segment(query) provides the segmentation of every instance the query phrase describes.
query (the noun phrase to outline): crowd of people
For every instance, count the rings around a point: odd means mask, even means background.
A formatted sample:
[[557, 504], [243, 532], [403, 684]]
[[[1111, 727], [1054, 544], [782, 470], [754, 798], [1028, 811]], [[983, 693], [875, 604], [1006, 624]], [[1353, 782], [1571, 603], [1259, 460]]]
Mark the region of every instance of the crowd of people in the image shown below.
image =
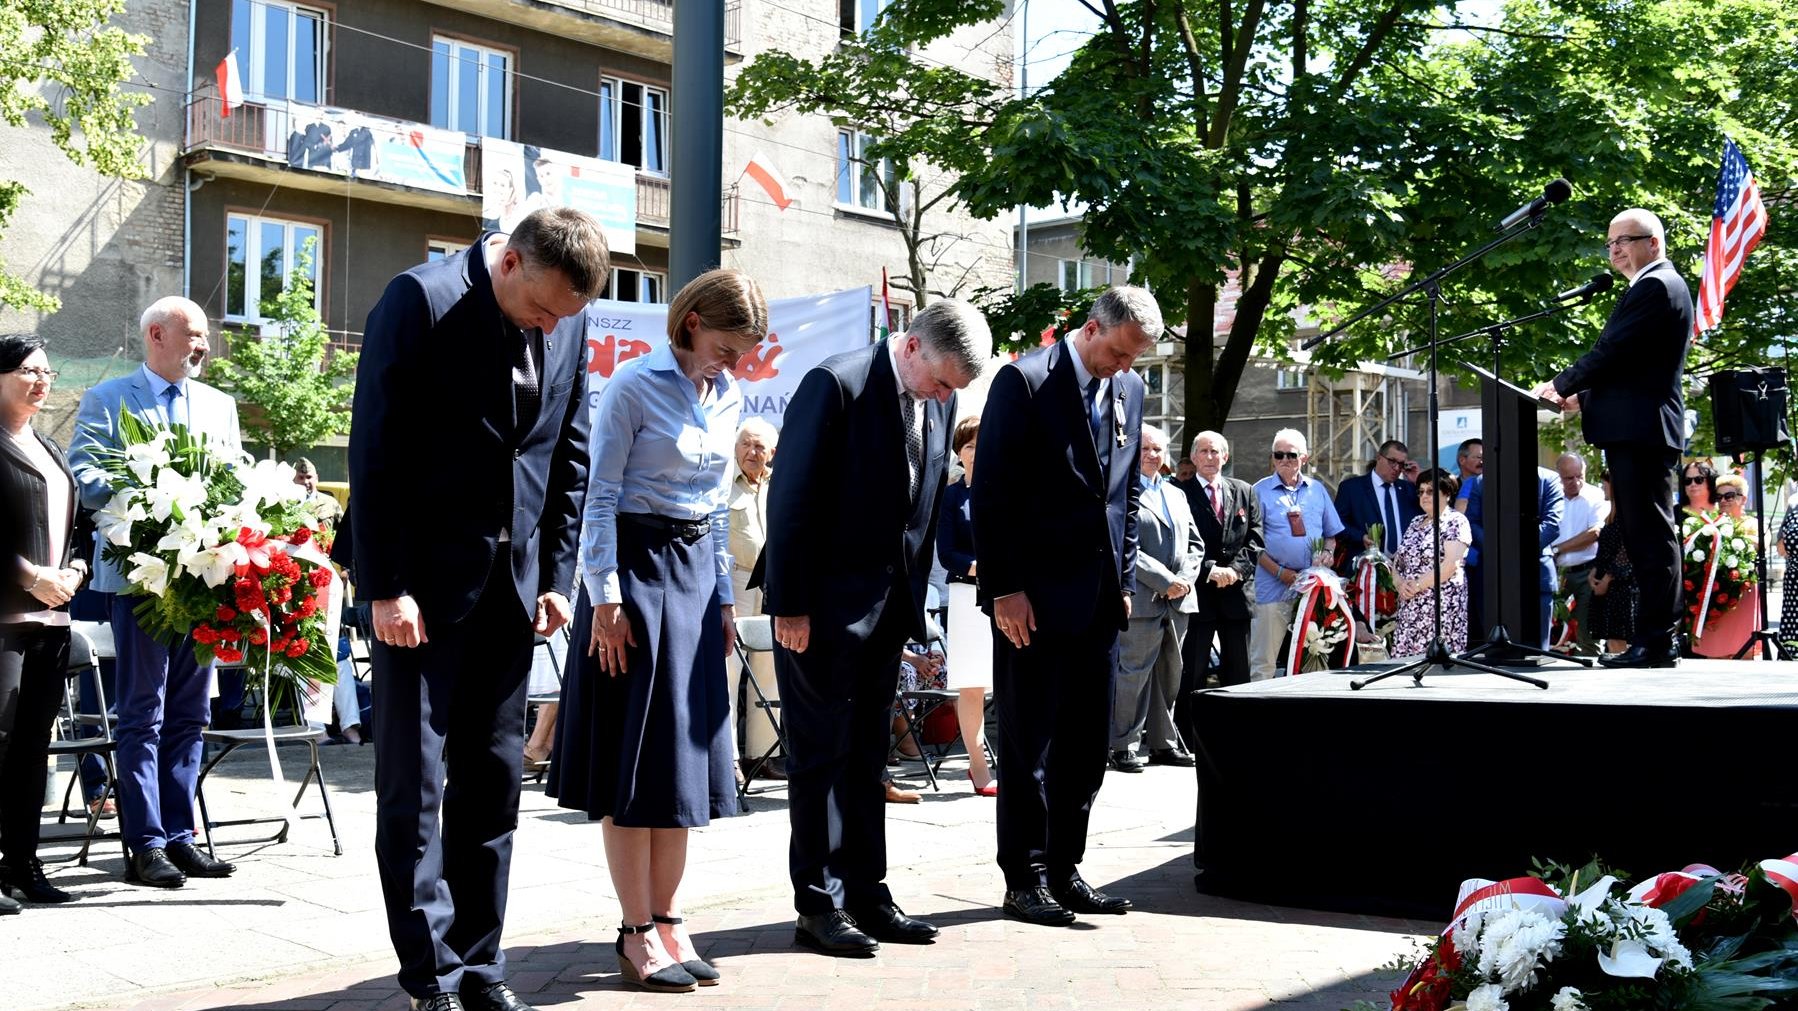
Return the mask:
[[[884, 815], [900, 668], [917, 678], [943, 667], [977, 794], [994, 798], [1005, 915], [1054, 927], [1133, 907], [1081, 878], [1088, 819], [1105, 772], [1193, 766], [1191, 696], [1199, 688], [1268, 679], [1288, 670], [1301, 591], [1355, 574], [1365, 558], [1390, 568], [1396, 607], [1358, 600], [1352, 636], [1402, 658], [1482, 633], [1483, 444], [1461, 443], [1454, 470], [1423, 466], [1395, 439], [1334, 491], [1310, 472], [1306, 435], [1288, 428], [1272, 437], [1265, 476], [1249, 484], [1221, 432], [1200, 431], [1180, 461], [1167, 433], [1143, 422], [1144, 382], [1130, 367], [1164, 329], [1155, 297], [1139, 287], [1108, 288], [1078, 331], [996, 369], [983, 412], [961, 416], [956, 395], [984, 372], [994, 345], [983, 315], [958, 299], [931, 302], [904, 333], [830, 358], [804, 376], [779, 428], [743, 414], [736, 362], [768, 336], [768, 304], [752, 277], [724, 268], [694, 278], [669, 303], [667, 345], [619, 367], [590, 414], [584, 394], [582, 312], [610, 277], [610, 255], [596, 220], [564, 208], [539, 210], [463, 252], [394, 277], [366, 323], [349, 456], [352, 495], [340, 545], [371, 631], [372, 707], [340, 689], [339, 724], [376, 747], [376, 856], [401, 983], [417, 1009], [530, 1011], [507, 983], [502, 935], [523, 771], [548, 765], [548, 793], [595, 822], [621, 909], [615, 952], [621, 976], [646, 990], [685, 991], [722, 982], [684, 925], [682, 884], [692, 829], [737, 812], [742, 758], [784, 749], [796, 944], [830, 955], [870, 957], [885, 943], [929, 943], [938, 928], [904, 912], [888, 882]], [[117, 653], [118, 807], [132, 881], [169, 888], [234, 870], [194, 846], [193, 798], [214, 672], [140, 629], [124, 576], [91, 552], [82, 517], [110, 496], [99, 458], [116, 444], [120, 410], [239, 447], [236, 402], [198, 379], [210, 349], [205, 313], [190, 300], [167, 297], [143, 314], [144, 366], [87, 392], [67, 457], [30, 424], [57, 376], [36, 337], [0, 337], [0, 481], [10, 503], [3, 551], [17, 566], [0, 595], [0, 883], [25, 902], [66, 902], [34, 854], [47, 744], [69, 646], [69, 602], [86, 583], [107, 596]], [[1654, 490], [1663, 449], [1591, 424], [1586, 433], [1613, 469], [1588, 483], [1586, 458], [1570, 453], [1537, 474], [1542, 646], [1558, 602], [1570, 617], [1554, 645], [1590, 654], [1607, 644], [1624, 667], [1670, 664], [1664, 555]], [[1667, 327], [1634, 284], [1593, 352], [1542, 390], [1571, 410], [1616, 396], [1614, 327]], [[1612, 222], [1612, 263], [1662, 292], [1659, 222], [1634, 210]], [[528, 676], [537, 641], [566, 629], [571, 649], [561, 697], [526, 738]], [[750, 662], [761, 695], [779, 700], [780, 723], [746, 719], [733, 654], [740, 618], [767, 616], [774, 643]], [[1744, 481], [1699, 459], [1684, 467], [1680, 504], [1696, 516], [1743, 515]], [[1730, 655], [1756, 628], [1747, 600], [1689, 645], [1703, 656]], [[1798, 551], [1798, 523], [1788, 517], [1777, 546]], [[998, 725], [988, 762], [987, 693]]]

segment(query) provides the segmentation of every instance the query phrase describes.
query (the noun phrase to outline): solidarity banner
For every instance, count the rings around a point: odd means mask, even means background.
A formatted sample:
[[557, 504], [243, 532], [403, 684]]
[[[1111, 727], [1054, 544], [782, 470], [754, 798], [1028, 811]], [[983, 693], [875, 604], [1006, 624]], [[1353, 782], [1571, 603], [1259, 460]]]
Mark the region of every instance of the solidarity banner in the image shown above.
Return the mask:
[[[770, 332], [768, 338], [742, 359], [732, 374], [743, 383], [743, 416], [761, 415], [780, 428], [786, 407], [804, 374], [829, 356], [866, 345], [870, 339], [869, 324], [872, 287], [867, 286], [818, 295], [774, 300], [769, 303]], [[596, 411], [601, 390], [620, 364], [667, 344], [667, 305], [597, 300], [589, 305], [584, 326], [589, 353], [587, 383], [589, 412]]]
[[[289, 166], [459, 195], [468, 193], [465, 169], [466, 134], [346, 110], [288, 102], [286, 106], [287, 130], [284, 155]], [[273, 130], [267, 142], [272, 145], [284, 143]]]
[[528, 214], [543, 207], [569, 206], [589, 213], [600, 222], [611, 253], [634, 253], [638, 209], [636, 171], [633, 166], [487, 137], [481, 139], [483, 227], [508, 232]]

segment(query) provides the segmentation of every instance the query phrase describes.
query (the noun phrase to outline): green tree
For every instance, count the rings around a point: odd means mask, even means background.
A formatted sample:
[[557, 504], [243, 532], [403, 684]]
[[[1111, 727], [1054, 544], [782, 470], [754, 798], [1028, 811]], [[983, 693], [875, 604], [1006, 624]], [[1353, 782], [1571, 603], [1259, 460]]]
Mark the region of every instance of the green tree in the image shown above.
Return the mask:
[[260, 407], [261, 420], [251, 423], [278, 459], [348, 430], [357, 354], [333, 349], [316, 307], [313, 274], [315, 240], [308, 240], [295, 256], [296, 262], [281, 293], [264, 300], [263, 312], [270, 322], [259, 337], [242, 332], [232, 336], [230, 355], [213, 366], [221, 387], [243, 401]]
[[[142, 142], [135, 129], [134, 110], [149, 101], [147, 94], [121, 91], [120, 85], [136, 76], [129, 59], [142, 54], [149, 39], [104, 25], [125, 8], [125, 0], [10, 0], [0, 8], [0, 94], [0, 117], [12, 127], [23, 128], [34, 114], [46, 123], [57, 146], [74, 162], [119, 178], [136, 178], [144, 174], [139, 152]], [[39, 291], [0, 265], [0, 306], [54, 312], [60, 305], [55, 297]], [[30, 190], [16, 180], [0, 179], [0, 232], [4, 229]]]

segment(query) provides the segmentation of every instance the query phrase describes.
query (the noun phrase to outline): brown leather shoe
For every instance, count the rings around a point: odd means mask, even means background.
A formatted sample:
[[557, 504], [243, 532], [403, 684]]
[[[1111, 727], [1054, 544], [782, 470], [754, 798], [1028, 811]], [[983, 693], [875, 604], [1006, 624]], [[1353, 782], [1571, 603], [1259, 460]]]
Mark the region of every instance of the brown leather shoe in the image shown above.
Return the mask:
[[889, 780], [885, 784], [885, 802], [896, 804], [917, 804], [921, 802], [921, 793], [898, 788], [895, 783]]

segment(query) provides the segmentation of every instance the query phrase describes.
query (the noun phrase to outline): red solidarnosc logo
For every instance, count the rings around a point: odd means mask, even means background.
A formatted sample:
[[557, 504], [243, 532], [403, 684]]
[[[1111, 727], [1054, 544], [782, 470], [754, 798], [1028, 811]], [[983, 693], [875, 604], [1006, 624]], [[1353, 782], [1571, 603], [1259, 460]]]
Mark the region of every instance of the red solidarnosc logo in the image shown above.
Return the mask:
[[761, 343], [740, 358], [738, 364], [730, 371], [738, 381], [753, 382], [772, 378], [780, 374], [775, 362], [784, 349], [778, 346], [778, 334], [771, 332], [766, 342]]
[[648, 354], [652, 347], [646, 342], [628, 338], [620, 339], [614, 334], [608, 334], [602, 339], [587, 338], [586, 342], [591, 352], [587, 368], [588, 373], [599, 372], [605, 379], [610, 379], [618, 365], [633, 358]]

